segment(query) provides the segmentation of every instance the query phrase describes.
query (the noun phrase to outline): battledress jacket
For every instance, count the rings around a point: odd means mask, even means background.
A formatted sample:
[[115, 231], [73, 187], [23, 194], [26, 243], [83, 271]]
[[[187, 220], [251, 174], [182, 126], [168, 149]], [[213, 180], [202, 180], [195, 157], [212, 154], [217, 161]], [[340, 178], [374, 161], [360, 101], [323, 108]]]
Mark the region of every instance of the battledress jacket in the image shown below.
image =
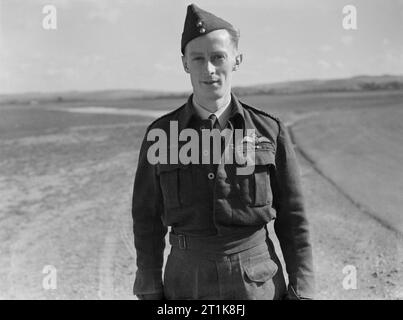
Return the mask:
[[198, 130], [205, 128], [203, 120], [198, 120], [195, 114], [191, 96], [183, 106], [159, 118], [149, 125], [141, 146], [134, 184], [132, 208], [134, 239], [137, 256], [137, 271], [133, 290], [133, 294], [147, 294], [163, 292], [162, 273], [165, 243], [165, 238], [169, 225], [176, 232], [191, 236], [204, 236], [234, 234], [240, 234], [263, 226], [274, 219], [274, 227], [284, 258], [289, 281], [288, 292], [303, 298], [314, 298], [314, 277], [311, 245], [297, 160], [290, 137], [284, 124], [277, 118], [261, 110], [242, 103], [235, 95], [231, 94], [231, 112], [228, 122], [230, 129], [254, 129], [255, 161], [255, 169], [251, 174], [239, 176], [236, 172], [237, 163], [217, 165], [170, 163], [161, 163], [151, 164], [147, 157], [148, 150], [155, 141], [148, 141], [147, 136], [152, 129], [164, 130], [170, 140], [170, 123], [177, 123], [179, 132], [184, 129], [191, 128]]

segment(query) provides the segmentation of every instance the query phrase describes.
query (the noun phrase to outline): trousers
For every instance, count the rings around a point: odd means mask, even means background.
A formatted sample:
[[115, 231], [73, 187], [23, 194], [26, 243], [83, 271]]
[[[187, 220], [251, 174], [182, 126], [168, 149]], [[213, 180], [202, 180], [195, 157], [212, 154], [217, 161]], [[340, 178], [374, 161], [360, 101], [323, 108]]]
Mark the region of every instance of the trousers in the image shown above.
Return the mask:
[[[245, 245], [245, 242], [238, 242], [236, 246], [223, 251], [214, 250], [214, 246], [207, 246], [208, 250], [203, 250], [196, 245], [184, 246], [171, 240], [172, 248], [168, 257], [164, 273], [164, 294], [166, 299], [171, 300], [272, 300], [281, 299], [286, 293], [286, 286], [281, 264], [274, 250], [273, 244], [268, 236], [267, 231], [264, 229], [248, 240], [249, 245]], [[222, 245], [217, 242], [217, 247], [221, 249]], [[263, 238], [261, 232], [265, 232]]]

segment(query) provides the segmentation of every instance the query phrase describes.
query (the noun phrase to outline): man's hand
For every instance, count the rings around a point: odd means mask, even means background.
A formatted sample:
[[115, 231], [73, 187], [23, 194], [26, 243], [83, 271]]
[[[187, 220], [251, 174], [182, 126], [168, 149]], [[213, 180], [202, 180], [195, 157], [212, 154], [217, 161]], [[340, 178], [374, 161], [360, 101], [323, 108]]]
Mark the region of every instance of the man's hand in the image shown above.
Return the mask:
[[164, 296], [162, 292], [160, 293], [147, 294], [143, 294], [137, 295], [137, 296], [139, 300], [163, 300], [164, 298]]

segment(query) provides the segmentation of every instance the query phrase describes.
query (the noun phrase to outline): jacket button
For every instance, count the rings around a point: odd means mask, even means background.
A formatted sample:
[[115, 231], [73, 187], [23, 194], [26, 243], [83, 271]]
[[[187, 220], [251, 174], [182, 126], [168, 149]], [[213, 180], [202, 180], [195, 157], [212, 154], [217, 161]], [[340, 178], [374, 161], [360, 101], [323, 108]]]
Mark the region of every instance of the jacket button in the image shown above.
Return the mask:
[[215, 174], [213, 173], [209, 173], [208, 175], [208, 179], [213, 180], [215, 178]]
[[209, 154], [208, 150], [204, 150], [203, 153], [204, 156], [208, 156]]

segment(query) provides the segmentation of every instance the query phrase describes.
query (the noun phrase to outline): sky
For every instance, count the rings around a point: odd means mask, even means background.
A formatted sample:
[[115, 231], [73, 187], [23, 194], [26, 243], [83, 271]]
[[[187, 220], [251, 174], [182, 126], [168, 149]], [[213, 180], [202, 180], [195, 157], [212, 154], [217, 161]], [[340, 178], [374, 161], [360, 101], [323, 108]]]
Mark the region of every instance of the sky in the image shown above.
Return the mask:
[[[75, 90], [140, 89], [163, 91], [186, 91], [191, 89], [189, 75], [184, 72], [181, 61], [180, 44], [187, 6], [192, 2], [181, 0], [0, 0], [0, 94], [37, 91], [50, 92]], [[403, 0], [199, 0], [194, 1], [198, 6], [227, 20], [241, 30], [240, 49], [243, 54], [243, 64], [234, 76], [233, 85], [238, 86], [271, 83], [291, 80], [340, 78], [361, 75], [403, 74]], [[343, 9], [344, 5], [353, 5], [357, 10], [357, 30], [347, 30], [343, 29]], [[43, 27], [43, 20], [47, 14], [41, 11], [45, 5], [53, 5], [56, 9], [56, 29], [48, 30]]]

